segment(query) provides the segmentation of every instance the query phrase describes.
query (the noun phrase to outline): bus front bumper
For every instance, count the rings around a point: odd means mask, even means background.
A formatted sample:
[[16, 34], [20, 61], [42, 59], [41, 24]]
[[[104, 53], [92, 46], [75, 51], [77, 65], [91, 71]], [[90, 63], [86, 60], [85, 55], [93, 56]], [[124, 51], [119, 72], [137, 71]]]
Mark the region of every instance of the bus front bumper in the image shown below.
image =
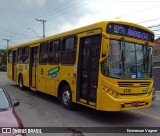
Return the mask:
[[99, 99], [97, 105], [97, 110], [108, 111], [118, 111], [129, 110], [133, 110], [137, 109], [150, 107], [152, 104], [152, 98], [151, 94], [150, 96], [143, 97], [129, 98], [121, 99], [119, 98], [117, 99], [113, 97], [106, 93], [104, 93]]

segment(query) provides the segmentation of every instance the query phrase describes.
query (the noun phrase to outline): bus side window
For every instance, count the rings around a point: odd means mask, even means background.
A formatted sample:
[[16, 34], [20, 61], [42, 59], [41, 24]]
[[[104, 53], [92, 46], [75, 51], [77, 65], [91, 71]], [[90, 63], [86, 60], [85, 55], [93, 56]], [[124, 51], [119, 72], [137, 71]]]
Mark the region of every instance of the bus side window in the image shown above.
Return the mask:
[[8, 63], [12, 63], [13, 52], [14, 51], [10, 50], [8, 52]]
[[76, 41], [76, 36], [71, 36], [63, 39], [62, 50], [62, 54], [61, 63], [64, 64], [74, 64], [76, 59], [76, 46], [77, 42], [76, 44], [77, 39]]
[[18, 51], [18, 63], [22, 63], [23, 61], [22, 62], [23, 58], [22, 55], [23, 57], [23, 48], [19, 48]]
[[43, 42], [45, 43], [41, 43], [40, 46], [40, 50], [39, 59], [39, 63], [44, 64], [46, 64], [48, 60], [48, 47], [49, 43], [47, 42]]
[[23, 63], [26, 63], [24, 64], [29, 63], [29, 49], [31, 48], [27, 47], [24, 47], [23, 52]]
[[54, 40], [50, 42], [49, 53], [49, 63], [52, 64], [59, 64], [60, 60], [60, 40]]
[[23, 48], [19, 48], [18, 51], [18, 63], [22, 63], [26, 64], [29, 63], [29, 49], [31, 48], [27, 47], [21, 47]]

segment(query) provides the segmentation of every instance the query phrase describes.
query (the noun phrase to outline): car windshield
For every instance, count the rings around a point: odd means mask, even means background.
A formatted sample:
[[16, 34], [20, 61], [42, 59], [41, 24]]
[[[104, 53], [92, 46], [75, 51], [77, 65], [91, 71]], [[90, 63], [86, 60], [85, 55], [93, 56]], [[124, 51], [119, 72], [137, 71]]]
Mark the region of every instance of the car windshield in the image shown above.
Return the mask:
[[144, 45], [137, 44], [124, 41], [112, 40], [110, 42], [110, 50], [108, 58], [105, 63], [107, 63], [107, 67], [105, 73], [103, 70], [103, 74], [105, 74], [105, 75], [117, 78], [139, 78], [144, 79], [151, 78], [152, 76], [152, 47], [151, 47]]
[[5, 94], [3, 89], [2, 88], [1, 86], [0, 88], [0, 110], [5, 109], [9, 107], [9, 103], [7, 98]]

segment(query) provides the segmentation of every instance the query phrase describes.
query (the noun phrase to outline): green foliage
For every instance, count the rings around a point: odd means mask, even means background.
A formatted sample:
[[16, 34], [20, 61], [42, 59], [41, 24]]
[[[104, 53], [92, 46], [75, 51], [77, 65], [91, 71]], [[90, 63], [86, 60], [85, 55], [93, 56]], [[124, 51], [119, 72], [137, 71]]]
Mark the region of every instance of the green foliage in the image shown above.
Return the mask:
[[7, 50], [5, 49], [0, 49], [0, 65], [5, 65], [6, 67], [7, 63]]

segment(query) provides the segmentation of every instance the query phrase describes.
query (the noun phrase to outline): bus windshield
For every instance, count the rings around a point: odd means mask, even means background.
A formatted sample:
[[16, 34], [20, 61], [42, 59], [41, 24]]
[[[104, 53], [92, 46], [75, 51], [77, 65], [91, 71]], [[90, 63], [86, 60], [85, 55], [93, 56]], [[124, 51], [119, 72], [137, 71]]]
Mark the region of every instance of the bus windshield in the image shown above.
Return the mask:
[[110, 50], [108, 58], [108, 60], [106, 60], [107, 65], [106, 65], [107, 67], [105, 72], [102, 73], [106, 75], [107, 76], [109, 76], [117, 78], [140, 78], [144, 79], [151, 78], [152, 76], [152, 47], [150, 47], [146, 45], [142, 45], [134, 43], [124, 41], [114, 40], [110, 40]]

